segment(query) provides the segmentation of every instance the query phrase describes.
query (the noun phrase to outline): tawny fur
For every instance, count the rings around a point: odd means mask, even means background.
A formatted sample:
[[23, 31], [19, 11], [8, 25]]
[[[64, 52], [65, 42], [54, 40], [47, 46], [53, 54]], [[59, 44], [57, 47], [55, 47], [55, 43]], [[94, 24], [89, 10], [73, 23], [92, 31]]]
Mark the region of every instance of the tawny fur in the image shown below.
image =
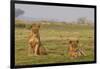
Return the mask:
[[42, 46], [41, 45], [39, 31], [40, 25], [34, 24], [32, 25], [32, 29], [28, 39], [28, 55], [34, 55], [32, 54], [37, 55], [41, 55], [46, 54], [46, 51], [44, 47]]
[[84, 50], [79, 48], [79, 41], [77, 40], [70, 40], [69, 43], [68, 50], [68, 54], [71, 59], [76, 58], [83, 55], [84, 57], [86, 55], [84, 51]]

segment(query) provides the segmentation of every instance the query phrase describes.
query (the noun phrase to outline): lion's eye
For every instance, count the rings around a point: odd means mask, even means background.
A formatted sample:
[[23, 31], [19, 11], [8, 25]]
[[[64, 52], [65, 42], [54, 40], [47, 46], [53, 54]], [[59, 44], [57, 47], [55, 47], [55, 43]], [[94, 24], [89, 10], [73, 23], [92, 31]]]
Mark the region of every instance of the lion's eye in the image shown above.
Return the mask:
[[34, 33], [36, 33], [35, 31]]

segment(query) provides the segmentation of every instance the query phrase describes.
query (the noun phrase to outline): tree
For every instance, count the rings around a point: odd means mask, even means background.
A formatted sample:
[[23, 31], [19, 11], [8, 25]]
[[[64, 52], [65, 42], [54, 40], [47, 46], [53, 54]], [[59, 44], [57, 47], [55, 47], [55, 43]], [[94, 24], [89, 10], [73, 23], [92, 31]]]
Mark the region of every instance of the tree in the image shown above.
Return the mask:
[[87, 23], [87, 18], [83, 17], [79, 18], [77, 22], [80, 24], [84, 24]]
[[15, 9], [15, 17], [17, 17], [25, 13], [24, 12], [24, 11], [20, 9]]

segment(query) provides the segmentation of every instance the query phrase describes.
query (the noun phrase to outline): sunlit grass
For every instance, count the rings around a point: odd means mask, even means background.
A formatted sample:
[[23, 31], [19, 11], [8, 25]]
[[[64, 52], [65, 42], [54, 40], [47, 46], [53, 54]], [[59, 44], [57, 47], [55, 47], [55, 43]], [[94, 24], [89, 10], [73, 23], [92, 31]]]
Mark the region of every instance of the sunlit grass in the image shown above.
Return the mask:
[[[15, 28], [15, 64], [18, 65], [24, 65], [37, 64], [41, 64], [58, 63], [65, 63], [72, 62], [89, 61], [93, 61], [94, 59], [94, 54], [92, 53], [94, 53], [93, 49], [94, 51], [93, 41], [92, 43], [93, 39], [93, 28], [90, 27], [92, 26], [86, 25], [71, 25], [63, 24], [59, 25], [55, 24], [51, 24], [49, 25], [41, 25], [40, 30], [40, 35], [42, 46], [44, 46], [47, 50], [48, 55], [47, 53], [47, 55], [39, 56], [28, 56], [27, 53], [27, 49], [28, 43], [27, 45], [28, 39], [28, 35], [30, 31], [28, 29], [24, 28]], [[86, 56], [82, 57], [80, 57], [77, 59], [69, 59], [67, 52], [68, 40], [71, 38], [78, 38], [80, 42], [81, 47], [83, 47], [84, 48], [86, 52]], [[89, 38], [90, 37], [92, 38]]]

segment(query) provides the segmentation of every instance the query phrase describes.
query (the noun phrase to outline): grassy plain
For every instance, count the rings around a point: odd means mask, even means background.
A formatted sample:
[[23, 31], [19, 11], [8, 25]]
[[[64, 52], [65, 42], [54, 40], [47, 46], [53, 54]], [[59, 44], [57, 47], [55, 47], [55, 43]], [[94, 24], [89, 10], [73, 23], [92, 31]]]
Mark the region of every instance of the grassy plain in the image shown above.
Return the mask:
[[[15, 64], [18, 65], [24, 65], [41, 64], [58, 63], [65, 63], [74, 62], [89, 61], [93, 61], [94, 59], [94, 30], [92, 26], [90, 25], [73, 24], [57, 23], [51, 23], [49, 24], [41, 24], [40, 31], [40, 37], [42, 45], [43, 46], [47, 49], [47, 53], [48, 53], [47, 55], [37, 56], [28, 56], [27, 53], [27, 49], [28, 43], [27, 45], [28, 40], [26, 39], [28, 39], [28, 35], [30, 31], [31, 30], [24, 27], [24, 28], [15, 27]], [[68, 44], [68, 40], [71, 38], [78, 38], [80, 43], [80, 47], [84, 48], [86, 52], [86, 56], [82, 57], [80, 57], [77, 59], [69, 59], [68, 56], [67, 50]]]

